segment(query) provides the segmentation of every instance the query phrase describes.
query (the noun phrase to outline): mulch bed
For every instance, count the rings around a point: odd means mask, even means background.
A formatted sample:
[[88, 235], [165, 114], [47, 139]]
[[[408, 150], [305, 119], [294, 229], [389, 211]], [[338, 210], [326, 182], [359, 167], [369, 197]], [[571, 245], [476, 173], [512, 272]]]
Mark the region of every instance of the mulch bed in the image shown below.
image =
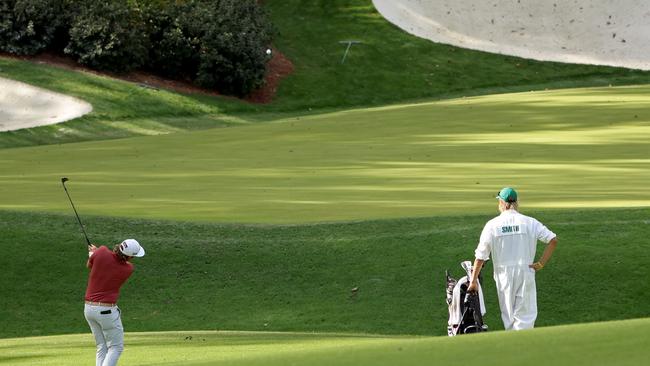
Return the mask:
[[[0, 56], [15, 59], [28, 61], [45, 64], [70, 70], [81, 71], [90, 73], [133, 82], [147, 87], [167, 89], [183, 93], [211, 95], [214, 96], [220, 95], [217, 91], [204, 88], [194, 85], [188, 81], [173, 80], [164, 78], [144, 71], [135, 71], [124, 74], [119, 74], [107, 72], [102, 72], [85, 67], [76, 63], [72, 58], [50, 53], [44, 53], [33, 56], [21, 56], [0, 52]], [[272, 102], [277, 92], [281, 79], [292, 73], [294, 69], [292, 62], [276, 49], [272, 49], [272, 58], [267, 65], [267, 70], [263, 87], [255, 91], [249, 96], [243, 99], [249, 103], [264, 104]]]

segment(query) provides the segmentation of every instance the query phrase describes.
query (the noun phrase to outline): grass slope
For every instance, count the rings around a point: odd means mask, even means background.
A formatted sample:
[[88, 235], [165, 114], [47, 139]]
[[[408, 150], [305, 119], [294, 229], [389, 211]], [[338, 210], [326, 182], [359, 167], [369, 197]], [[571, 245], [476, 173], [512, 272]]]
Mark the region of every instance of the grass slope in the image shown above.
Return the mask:
[[[136, 85], [89, 74], [69, 71], [0, 57], [0, 76], [19, 80], [81, 98], [94, 105], [94, 112], [77, 120], [63, 124], [0, 134], [0, 147], [22, 146], [159, 134], [224, 126], [248, 122], [273, 120], [281, 116], [313, 113], [317, 110], [338, 110], [364, 106], [375, 106], [407, 100], [493, 93], [509, 91], [614, 84], [637, 84], [650, 82], [650, 72], [603, 67], [540, 62], [461, 49], [433, 43], [407, 34], [386, 21], [375, 10], [369, 0], [306, 1], [292, 0], [264, 2], [279, 32], [275, 45], [295, 63], [295, 73], [281, 83], [276, 100], [268, 105], [252, 105], [229, 98], [182, 95], [142, 88]], [[344, 64], [340, 62], [345, 47], [339, 41], [357, 38], [365, 43], [353, 47]]]
[[647, 106], [650, 101], [650, 86], [636, 87], [600, 88], [497, 95], [336, 113], [235, 128], [120, 140], [0, 150], [1, 208], [37, 211], [69, 212], [69, 204], [60, 189], [59, 177], [70, 176], [73, 194], [84, 214], [226, 222], [289, 223], [474, 213], [493, 209], [495, 193], [505, 184], [520, 188], [524, 206], [541, 209], [554, 208], [650, 206], [650, 191], [643, 188], [650, 179], [650, 117]]
[[246, 121], [224, 113], [222, 105], [237, 104], [245, 104], [234, 100], [225, 100], [219, 103], [206, 97], [183, 95], [163, 90], [157, 90], [141, 87], [135, 84], [83, 72], [74, 72], [58, 68], [10, 59], [0, 58], [0, 77], [11, 78], [80, 98], [92, 104], [93, 110], [90, 114], [66, 123], [0, 133], [0, 147], [24, 146], [88, 140], [110, 139], [144, 135], [155, 135], [210, 128], [246, 123]]
[[[136, 237], [147, 250], [147, 255], [136, 263], [136, 272], [124, 287], [120, 302], [127, 331], [194, 330], [230, 329], [235, 330], [311, 331], [445, 335], [448, 315], [445, 299], [444, 270], [449, 269], [457, 278], [463, 273], [458, 263], [472, 257], [480, 230], [494, 212], [493, 208], [482, 216], [460, 216], [374, 221], [338, 224], [271, 226], [226, 225], [84, 217], [91, 239], [99, 244], [116, 243], [128, 237]], [[614, 209], [534, 213], [538, 218], [559, 235], [560, 243], [554, 258], [537, 277], [540, 326], [646, 317], [650, 316], [646, 295], [650, 290], [650, 267], [642, 265], [650, 260], [649, 209], [619, 210]], [[87, 278], [85, 245], [74, 216], [0, 211], [0, 248], [4, 249], [1, 257], [0, 338], [87, 332], [82, 303]], [[488, 313], [485, 321], [494, 330], [502, 328], [491, 270], [488, 264], [484, 281]]]
[[[650, 73], [615, 68], [542, 62], [463, 49], [432, 42], [412, 36], [386, 21], [374, 8], [371, 0], [274, 0], [264, 2], [280, 32], [275, 43], [295, 64], [296, 72], [281, 84], [275, 109], [336, 108], [391, 104], [399, 101], [455, 95], [491, 94], [514, 88], [522, 90], [607, 84], [609, 79], [614, 83], [648, 83]], [[347, 45], [339, 43], [346, 40], [357, 40], [363, 43], [352, 47], [343, 65], [341, 61]]]
[[[126, 350], [120, 361], [122, 365], [235, 365], [239, 366], [262, 365], [443, 365], [454, 364], [466, 360], [479, 360], [481, 364], [506, 366], [544, 363], [558, 366], [595, 365], [609, 365], [634, 366], [642, 364], [650, 357], [650, 350], [645, 346], [650, 340], [650, 319], [633, 320], [546, 328], [517, 332], [500, 332], [452, 338], [444, 337], [396, 337], [330, 334], [217, 332], [126, 333]], [[7, 363], [14, 365], [75, 365], [86, 364], [94, 358], [93, 340], [89, 334], [68, 336], [44, 337], [0, 340], [0, 364]]]

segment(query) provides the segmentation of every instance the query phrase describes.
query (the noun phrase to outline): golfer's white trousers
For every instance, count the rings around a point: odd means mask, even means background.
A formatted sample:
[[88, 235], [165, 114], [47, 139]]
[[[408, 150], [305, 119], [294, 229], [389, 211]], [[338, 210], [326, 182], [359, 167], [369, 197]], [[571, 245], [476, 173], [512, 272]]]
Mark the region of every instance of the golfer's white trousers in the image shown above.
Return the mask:
[[506, 330], [517, 330], [533, 328], [537, 315], [535, 271], [527, 265], [516, 265], [514, 266], [500, 266], [494, 268], [494, 279], [496, 284], [502, 319]]
[[[123, 349], [123, 328], [121, 320], [120, 311], [118, 307], [97, 306], [85, 304], [84, 314], [87, 321], [95, 338], [97, 350], [96, 357], [96, 366], [116, 366]], [[103, 314], [100, 312], [106, 312], [110, 310], [110, 314]]]

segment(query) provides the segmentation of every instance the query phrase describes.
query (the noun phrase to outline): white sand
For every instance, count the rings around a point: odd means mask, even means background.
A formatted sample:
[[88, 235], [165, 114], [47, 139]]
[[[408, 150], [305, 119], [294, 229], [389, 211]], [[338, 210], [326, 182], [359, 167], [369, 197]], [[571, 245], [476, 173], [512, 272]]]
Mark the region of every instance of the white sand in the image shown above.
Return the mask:
[[540, 60], [618, 66], [636, 69], [650, 70], [650, 1], [646, 0], [373, 0], [375, 7], [388, 20], [409, 33], [437, 42], [467, 48]]
[[75, 98], [36, 87], [17, 81], [0, 78], [0, 131], [8, 131], [58, 123], [79, 117], [92, 111], [92, 106], [88, 103]]

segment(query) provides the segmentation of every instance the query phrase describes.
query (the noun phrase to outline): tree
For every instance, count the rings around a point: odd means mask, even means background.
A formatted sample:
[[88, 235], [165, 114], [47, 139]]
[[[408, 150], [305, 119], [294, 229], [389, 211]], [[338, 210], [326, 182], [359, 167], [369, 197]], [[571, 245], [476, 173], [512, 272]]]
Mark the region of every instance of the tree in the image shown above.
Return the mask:
[[3, 0], [0, 4], [0, 49], [10, 53], [22, 55], [33, 55], [49, 48], [62, 24], [62, 17], [64, 0]]

